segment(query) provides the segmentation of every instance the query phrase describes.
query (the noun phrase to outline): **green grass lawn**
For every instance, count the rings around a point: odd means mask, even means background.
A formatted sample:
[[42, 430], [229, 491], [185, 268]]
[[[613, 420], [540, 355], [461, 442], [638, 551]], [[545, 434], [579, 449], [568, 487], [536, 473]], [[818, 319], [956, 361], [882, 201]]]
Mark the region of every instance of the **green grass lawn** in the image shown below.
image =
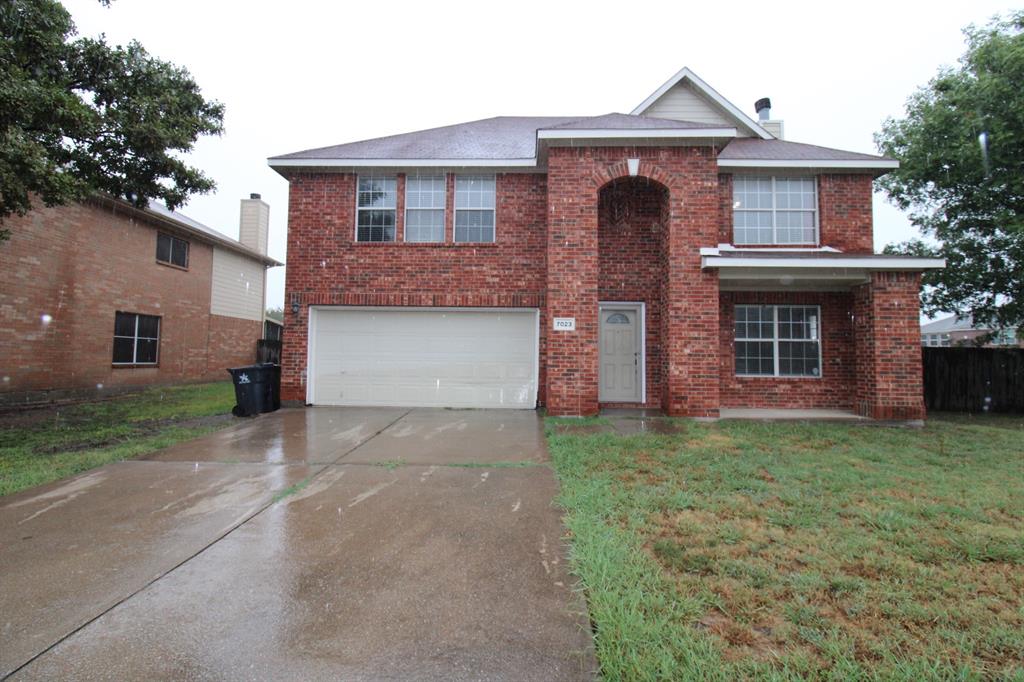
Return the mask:
[[229, 418], [215, 419], [216, 415], [228, 415], [234, 403], [234, 390], [230, 381], [206, 384], [156, 388], [107, 400], [68, 406], [0, 415], [0, 496], [65, 477], [114, 461], [133, 458], [203, 434], [230, 423]]
[[571, 538], [571, 562], [588, 602], [602, 674], [609, 680], [759, 679], [916, 680], [1024, 679], [1024, 421], [1020, 418], [935, 418], [919, 430], [838, 424], [726, 422], [708, 425], [689, 422], [679, 435], [566, 434], [549, 419], [547, 434]]

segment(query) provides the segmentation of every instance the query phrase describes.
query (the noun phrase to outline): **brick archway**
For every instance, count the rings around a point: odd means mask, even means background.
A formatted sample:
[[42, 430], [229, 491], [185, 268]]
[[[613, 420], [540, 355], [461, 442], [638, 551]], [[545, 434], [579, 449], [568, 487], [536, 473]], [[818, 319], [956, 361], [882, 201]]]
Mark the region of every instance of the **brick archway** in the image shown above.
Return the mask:
[[608, 184], [617, 180], [627, 178], [642, 178], [656, 182], [671, 192], [675, 184], [675, 177], [655, 164], [641, 158], [639, 162], [639, 168], [636, 175], [630, 175], [627, 160], [623, 159], [612, 164], [595, 169], [591, 176], [591, 180], [595, 191], [599, 192]]

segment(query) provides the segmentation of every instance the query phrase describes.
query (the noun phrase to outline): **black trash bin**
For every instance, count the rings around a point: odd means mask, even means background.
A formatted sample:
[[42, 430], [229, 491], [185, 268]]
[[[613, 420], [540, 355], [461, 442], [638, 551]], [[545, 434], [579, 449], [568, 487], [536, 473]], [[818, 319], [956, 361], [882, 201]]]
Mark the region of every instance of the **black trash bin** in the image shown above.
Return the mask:
[[269, 371], [262, 365], [251, 365], [237, 368], [230, 368], [226, 370], [231, 374], [235, 390], [236, 404], [231, 412], [237, 417], [254, 416], [269, 409], [272, 403], [269, 394], [270, 389], [268, 379]]

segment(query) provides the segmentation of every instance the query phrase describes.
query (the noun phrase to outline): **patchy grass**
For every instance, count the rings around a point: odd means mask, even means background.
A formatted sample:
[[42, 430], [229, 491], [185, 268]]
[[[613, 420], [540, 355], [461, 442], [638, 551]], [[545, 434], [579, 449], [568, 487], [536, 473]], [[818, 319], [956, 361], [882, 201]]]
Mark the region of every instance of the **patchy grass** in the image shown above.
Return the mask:
[[230, 381], [207, 384], [156, 388], [103, 401], [3, 415], [0, 419], [0, 496], [62, 478], [114, 461], [134, 458], [181, 441], [193, 438], [231, 423], [227, 417], [234, 403], [234, 391]]
[[546, 428], [550, 452], [562, 486], [560, 500], [571, 536], [571, 562], [588, 599], [602, 673], [609, 679], [817, 679], [956, 680], [1024, 678], [1024, 427], [1018, 417], [935, 418], [920, 430], [839, 424], [724, 422], [708, 425], [692, 423], [680, 435], [567, 434], [553, 422]]

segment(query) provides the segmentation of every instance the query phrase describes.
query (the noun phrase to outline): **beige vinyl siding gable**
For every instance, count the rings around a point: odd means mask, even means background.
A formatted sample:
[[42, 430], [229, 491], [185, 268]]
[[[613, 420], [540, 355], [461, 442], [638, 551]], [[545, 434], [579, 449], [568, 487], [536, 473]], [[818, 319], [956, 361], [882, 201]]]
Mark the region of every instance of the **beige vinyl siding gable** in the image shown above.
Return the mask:
[[214, 248], [212, 270], [211, 314], [243, 319], [262, 321], [264, 317], [264, 284], [265, 268], [260, 262], [220, 248]]
[[[736, 126], [736, 122], [724, 112], [715, 104], [709, 101], [693, 90], [684, 80], [672, 87], [644, 111], [643, 115], [651, 117], [722, 125], [728, 127]], [[737, 126], [737, 135], [742, 136], [749, 136], [748, 132], [741, 127]]]

